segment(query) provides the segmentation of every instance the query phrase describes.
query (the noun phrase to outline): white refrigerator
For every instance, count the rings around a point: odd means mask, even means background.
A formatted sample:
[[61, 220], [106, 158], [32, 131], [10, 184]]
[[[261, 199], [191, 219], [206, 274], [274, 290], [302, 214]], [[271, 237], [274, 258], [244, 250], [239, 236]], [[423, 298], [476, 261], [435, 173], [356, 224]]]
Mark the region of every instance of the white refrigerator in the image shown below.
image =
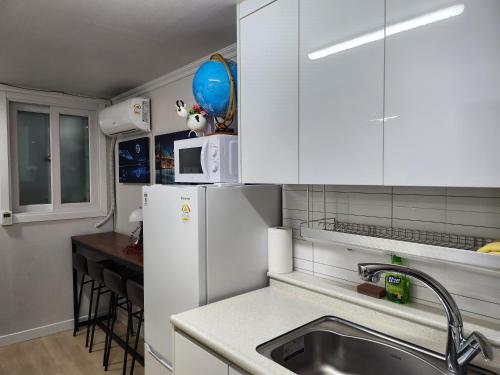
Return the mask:
[[171, 370], [173, 356], [170, 316], [185, 311], [232, 296], [267, 286], [267, 228], [281, 225], [281, 187], [273, 185], [223, 185], [156, 185], [143, 187], [144, 259], [146, 369], [146, 375], [168, 374], [167, 368]]

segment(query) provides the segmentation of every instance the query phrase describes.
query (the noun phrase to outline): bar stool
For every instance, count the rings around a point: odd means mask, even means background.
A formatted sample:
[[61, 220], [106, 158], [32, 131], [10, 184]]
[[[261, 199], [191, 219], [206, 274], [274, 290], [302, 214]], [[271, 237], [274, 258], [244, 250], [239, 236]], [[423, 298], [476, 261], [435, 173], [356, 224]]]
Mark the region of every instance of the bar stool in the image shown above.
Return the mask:
[[[86, 344], [89, 340], [89, 329], [91, 324], [92, 326], [90, 338], [90, 342], [87, 346], [89, 347], [89, 353], [93, 351], [93, 347], [96, 325], [98, 320], [98, 316], [100, 297], [105, 294], [110, 293], [110, 290], [105, 288], [103, 271], [106, 268], [119, 271], [122, 267], [113, 261], [96, 261], [89, 258], [87, 259], [88, 275], [93, 280], [89, 311], [89, 316], [87, 328], [87, 333]], [[96, 301], [94, 307], [93, 304], [93, 291], [97, 291]], [[94, 309], [93, 315], [91, 318], [92, 305]], [[95, 287], [95, 283], [97, 283], [97, 287]]]
[[[102, 270], [104, 267], [111, 268], [119, 267], [113, 260], [106, 260], [96, 261], [86, 257], [84, 255], [77, 253], [73, 253], [73, 264], [75, 269], [82, 274], [80, 290], [76, 312], [75, 316], [76, 322], [73, 335], [75, 336], [79, 328], [79, 322], [78, 324], [83, 289], [84, 285], [91, 283], [87, 321], [86, 340], [85, 346], [89, 347], [89, 330], [91, 322], [94, 292], [99, 289], [97, 301], [96, 310], [97, 311], [100, 295], [109, 291], [100, 292], [99, 287], [95, 286], [96, 282], [102, 283]], [[100, 275], [97, 269], [101, 269]], [[85, 278], [89, 278], [86, 281]]]
[[91, 278], [90, 280], [85, 280], [88, 275], [87, 258], [81, 254], [77, 253], [73, 253], [73, 267], [77, 272], [81, 274], [81, 279], [79, 292], [77, 298], [77, 304], [74, 310], [74, 327], [73, 336], [76, 336], [76, 334], [79, 329], [79, 320], [81, 303], [83, 291], [85, 285], [92, 282]]
[[[136, 360], [138, 352], [137, 352], [140, 336], [141, 326], [143, 321], [144, 311], [144, 292], [143, 285], [140, 283], [132, 280], [128, 280], [126, 284], [127, 294], [129, 300], [131, 304], [136, 306], [140, 309], [134, 313], [130, 312], [129, 323], [133, 324], [133, 318], [138, 319], [138, 323], [135, 340], [134, 347], [132, 355], [132, 360], [131, 364], [130, 375], [133, 375]], [[123, 371], [124, 375], [126, 370], [129, 339], [128, 331], [127, 329], [126, 348], [124, 358]]]
[[[132, 307], [127, 297], [126, 282], [133, 277], [137, 277], [137, 273], [131, 270], [122, 270], [118, 273], [112, 270], [105, 268], [103, 272], [105, 286], [111, 291], [111, 295], [108, 313], [108, 317], [103, 362], [106, 372], [108, 368], [112, 341], [114, 333], [114, 328], [117, 317], [117, 309], [121, 308], [127, 311], [128, 318], [127, 327], [127, 336], [128, 338], [132, 327], [130, 324], [131, 314], [131, 309]], [[125, 348], [126, 353], [129, 348]]]

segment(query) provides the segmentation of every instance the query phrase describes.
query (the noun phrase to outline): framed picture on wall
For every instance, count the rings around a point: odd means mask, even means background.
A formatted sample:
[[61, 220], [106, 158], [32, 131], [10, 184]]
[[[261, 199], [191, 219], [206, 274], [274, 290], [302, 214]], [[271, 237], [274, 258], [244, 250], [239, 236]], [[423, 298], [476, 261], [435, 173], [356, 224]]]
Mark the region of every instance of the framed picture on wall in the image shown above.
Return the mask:
[[146, 137], [120, 142], [118, 145], [119, 155], [119, 183], [150, 183], [150, 168], [149, 145], [149, 138]]
[[176, 132], [155, 136], [155, 166], [156, 184], [174, 184], [175, 182], [174, 146], [174, 141], [188, 138], [189, 130], [183, 131]]

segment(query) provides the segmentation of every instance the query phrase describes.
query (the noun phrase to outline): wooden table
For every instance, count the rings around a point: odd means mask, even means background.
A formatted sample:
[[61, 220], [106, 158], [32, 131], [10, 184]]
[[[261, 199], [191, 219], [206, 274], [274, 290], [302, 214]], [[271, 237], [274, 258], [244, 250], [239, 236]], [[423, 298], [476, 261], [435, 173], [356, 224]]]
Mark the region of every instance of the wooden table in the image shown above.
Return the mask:
[[82, 248], [95, 253], [98, 258], [104, 256], [125, 265], [142, 271], [143, 263], [142, 254], [140, 254], [129, 252], [125, 252], [126, 247], [131, 244], [130, 238], [128, 236], [115, 232], [107, 232], [103, 233], [77, 236], [71, 237], [73, 249], [74, 252], [76, 248]]
[[[77, 252], [97, 261], [109, 259], [141, 273], [143, 272], [143, 258], [141, 254], [126, 251], [126, 248], [131, 244], [130, 237], [116, 232], [101, 233], [86, 235], [75, 236], [71, 237], [73, 253]], [[78, 330], [78, 327], [86, 326], [88, 322], [79, 320], [78, 301], [78, 277], [76, 269], [73, 266], [73, 298], [74, 320], [74, 328]], [[120, 346], [125, 347], [126, 343], [118, 336], [114, 334], [114, 338]], [[98, 318], [99, 327], [106, 332], [107, 328], [103, 322], [103, 318]], [[144, 362], [142, 357], [138, 356], [137, 361], [143, 365]]]

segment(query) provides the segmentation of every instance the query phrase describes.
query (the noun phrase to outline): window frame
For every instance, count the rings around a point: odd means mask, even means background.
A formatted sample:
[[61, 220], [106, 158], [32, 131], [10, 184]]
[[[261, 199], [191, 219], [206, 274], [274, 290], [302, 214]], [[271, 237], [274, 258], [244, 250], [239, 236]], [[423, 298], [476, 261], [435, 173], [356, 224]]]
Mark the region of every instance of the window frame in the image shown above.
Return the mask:
[[[104, 217], [107, 212], [107, 185], [106, 138], [98, 128], [98, 110], [105, 107], [108, 102], [100, 99], [82, 98], [64, 94], [40, 92], [22, 89], [16, 89], [0, 85], [0, 210], [13, 211], [13, 223], [98, 217]], [[38, 113], [42, 109], [48, 110], [50, 116], [51, 184], [52, 199], [50, 204], [19, 206], [19, 195], [17, 155], [17, 131], [13, 131], [17, 122], [16, 113], [12, 113], [14, 108]], [[89, 137], [90, 202], [74, 203], [61, 203], [59, 129], [59, 115], [71, 115], [88, 117]]]
[[[11, 178], [12, 208], [15, 213], [40, 212], [49, 212], [53, 211], [54, 197], [53, 191], [54, 187], [54, 175], [52, 158], [54, 154], [54, 146], [52, 140], [53, 125], [50, 116], [50, 108], [46, 106], [35, 105], [31, 104], [13, 102], [9, 107], [10, 113], [10, 122], [9, 126], [10, 140], [10, 147], [11, 153], [10, 157], [11, 163]], [[50, 134], [49, 138], [50, 142], [51, 168], [50, 167], [51, 179], [51, 203], [47, 204], [20, 205], [19, 172], [18, 156], [17, 118], [17, 112], [19, 111], [38, 113], [43, 113], [49, 115], [49, 128]]]
[[[98, 182], [99, 178], [98, 174], [99, 164], [97, 144], [98, 135], [99, 131], [98, 127], [97, 116], [96, 112], [85, 110], [78, 110], [59, 107], [51, 107], [51, 121], [56, 122], [57, 134], [54, 134], [54, 139], [56, 139], [58, 152], [56, 158], [52, 158], [54, 167], [57, 171], [56, 176], [57, 180], [57, 184], [53, 189], [54, 195], [57, 199], [55, 208], [56, 211], [71, 212], [78, 210], [95, 210], [98, 208], [99, 188]], [[90, 198], [89, 202], [73, 203], [62, 203], [61, 186], [60, 153], [60, 115], [80, 116], [88, 118], [89, 134], [89, 158]]]

